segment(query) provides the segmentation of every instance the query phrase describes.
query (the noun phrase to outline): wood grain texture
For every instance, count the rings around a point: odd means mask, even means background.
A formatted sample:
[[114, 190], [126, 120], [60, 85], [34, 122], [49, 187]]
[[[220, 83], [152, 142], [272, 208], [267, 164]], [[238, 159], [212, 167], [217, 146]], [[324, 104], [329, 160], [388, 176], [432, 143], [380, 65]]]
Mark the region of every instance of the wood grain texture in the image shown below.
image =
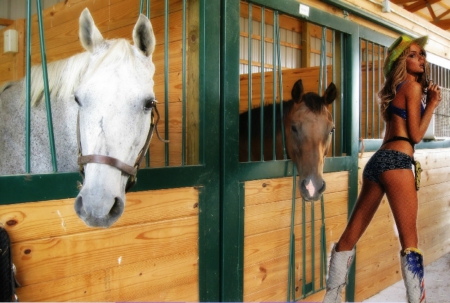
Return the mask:
[[114, 226], [108, 229], [94, 229], [86, 227], [76, 215], [73, 209], [73, 199], [47, 201], [0, 206], [0, 222], [5, 225], [12, 240], [13, 259], [17, 267], [17, 277], [22, 286], [17, 292], [22, 301], [125, 301], [129, 300], [146, 301], [198, 301], [198, 190], [193, 188], [171, 189], [129, 193], [124, 214]]

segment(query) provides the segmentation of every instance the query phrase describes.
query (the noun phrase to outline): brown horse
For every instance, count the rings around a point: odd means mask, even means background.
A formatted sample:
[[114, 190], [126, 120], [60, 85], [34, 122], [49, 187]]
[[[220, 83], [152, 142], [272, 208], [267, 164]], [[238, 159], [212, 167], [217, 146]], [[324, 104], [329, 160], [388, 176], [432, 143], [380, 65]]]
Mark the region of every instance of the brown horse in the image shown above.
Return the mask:
[[[288, 157], [293, 160], [297, 167], [299, 174], [299, 187], [302, 197], [308, 201], [314, 201], [320, 198], [326, 187], [323, 177], [323, 171], [324, 159], [327, 154], [334, 128], [332, 116], [327, 107], [334, 101], [337, 95], [337, 87], [331, 82], [322, 97], [312, 92], [304, 93], [302, 80], [298, 80], [294, 85], [291, 92], [292, 100], [283, 102], [283, 115], [285, 134], [286, 149]], [[255, 108], [251, 110], [251, 123], [250, 127], [251, 139], [249, 153], [249, 112], [240, 113], [240, 154], [239, 158], [241, 162], [249, 161], [273, 160], [273, 112], [275, 108], [275, 125], [276, 159], [283, 159], [283, 150], [281, 124], [281, 107], [278, 103], [276, 106], [268, 105], [264, 107], [263, 141], [262, 154], [261, 156], [261, 108]]]

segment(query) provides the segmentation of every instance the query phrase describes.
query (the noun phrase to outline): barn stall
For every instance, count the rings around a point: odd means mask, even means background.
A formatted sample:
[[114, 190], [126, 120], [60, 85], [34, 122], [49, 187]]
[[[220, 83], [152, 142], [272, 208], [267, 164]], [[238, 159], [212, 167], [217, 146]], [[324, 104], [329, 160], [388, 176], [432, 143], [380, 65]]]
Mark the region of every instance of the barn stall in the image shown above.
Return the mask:
[[[129, 193], [124, 214], [116, 224], [105, 230], [87, 228], [73, 212], [73, 200], [77, 193], [78, 173], [27, 174], [1, 177], [0, 220], [11, 235], [20, 288], [17, 293], [22, 301], [280, 301], [292, 300], [318, 301], [322, 299], [324, 280], [321, 260], [341, 234], [356, 197], [363, 167], [373, 151], [381, 144], [383, 126], [376, 108], [376, 92], [382, 82], [381, 70], [385, 49], [401, 31], [415, 35], [429, 34], [431, 39], [427, 47], [435, 76], [443, 87], [449, 87], [446, 74], [448, 34], [434, 27], [432, 32], [404, 17], [382, 15], [380, 8], [368, 1], [357, 8], [349, 1], [223, 1], [150, 1], [149, 13], [157, 39], [154, 61], [156, 66], [155, 89], [161, 114], [160, 130], [171, 143], [165, 144], [153, 139], [146, 167], [140, 170], [136, 187]], [[287, 158], [268, 161], [238, 161], [239, 126], [238, 113], [266, 104], [272, 104], [289, 99], [292, 86], [297, 79], [303, 80], [306, 91], [321, 91], [332, 80], [341, 92], [331, 109], [337, 130], [325, 166], [326, 191], [323, 198], [324, 212], [320, 201], [304, 204], [296, 188], [292, 162]], [[49, 62], [67, 57], [82, 50], [78, 40], [78, 15], [87, 6], [105, 38], [124, 37], [128, 39], [139, 12], [147, 13], [138, 1], [74, 1], [59, 3], [43, 11], [47, 58]], [[448, 143], [445, 130], [431, 135], [434, 139], [419, 145], [416, 154], [424, 169], [419, 197], [419, 238], [427, 265], [449, 251], [446, 215], [448, 211]], [[346, 294], [348, 300], [361, 301], [401, 279], [398, 255], [399, 247], [388, 202], [384, 200], [369, 228], [357, 246], [357, 255]], [[19, 79], [25, 75], [25, 20], [15, 20], [8, 28], [18, 29], [21, 54], [0, 55], [1, 82]], [[40, 63], [37, 17], [32, 17], [32, 64]], [[325, 249], [319, 245], [323, 242], [320, 228], [323, 219], [325, 228]], [[292, 205], [297, 205], [294, 216], [292, 221]]]

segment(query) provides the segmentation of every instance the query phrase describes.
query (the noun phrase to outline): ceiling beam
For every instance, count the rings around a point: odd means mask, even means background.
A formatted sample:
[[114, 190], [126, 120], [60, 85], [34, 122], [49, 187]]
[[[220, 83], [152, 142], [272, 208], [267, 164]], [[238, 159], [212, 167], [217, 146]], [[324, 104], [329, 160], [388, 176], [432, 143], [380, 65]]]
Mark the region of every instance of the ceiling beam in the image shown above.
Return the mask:
[[403, 8], [413, 13], [418, 11], [428, 6], [429, 4], [430, 8], [432, 4], [440, 2], [440, 0], [427, 0], [429, 1], [424, 0], [420, 0], [418, 1], [414, 1], [414, 3], [409, 5], [404, 5]]

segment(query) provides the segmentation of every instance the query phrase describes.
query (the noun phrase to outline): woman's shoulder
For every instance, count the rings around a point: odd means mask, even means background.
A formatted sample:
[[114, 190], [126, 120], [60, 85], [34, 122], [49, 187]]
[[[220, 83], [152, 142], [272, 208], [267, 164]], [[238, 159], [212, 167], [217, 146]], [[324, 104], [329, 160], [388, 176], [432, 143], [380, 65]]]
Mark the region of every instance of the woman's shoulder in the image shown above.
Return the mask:
[[419, 83], [415, 81], [408, 81], [403, 85], [402, 89], [406, 96], [409, 97], [413, 97], [413, 98], [417, 96], [420, 99], [423, 93], [422, 85]]

